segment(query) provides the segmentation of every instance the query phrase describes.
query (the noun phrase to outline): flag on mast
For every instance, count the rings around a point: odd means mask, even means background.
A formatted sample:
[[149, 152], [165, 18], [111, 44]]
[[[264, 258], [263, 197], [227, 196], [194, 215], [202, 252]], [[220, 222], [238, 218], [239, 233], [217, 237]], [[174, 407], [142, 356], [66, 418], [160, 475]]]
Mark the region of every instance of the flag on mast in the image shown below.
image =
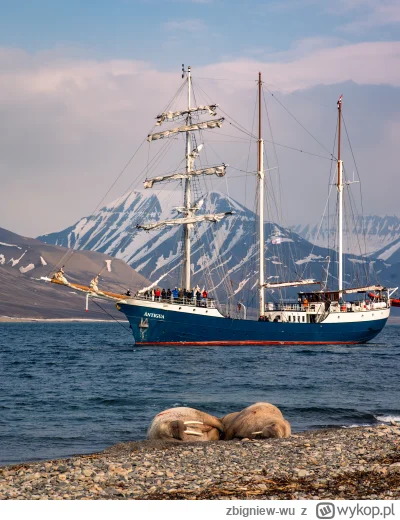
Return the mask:
[[338, 110], [340, 108], [342, 101], [342, 97], [343, 97], [341, 94], [337, 103]]

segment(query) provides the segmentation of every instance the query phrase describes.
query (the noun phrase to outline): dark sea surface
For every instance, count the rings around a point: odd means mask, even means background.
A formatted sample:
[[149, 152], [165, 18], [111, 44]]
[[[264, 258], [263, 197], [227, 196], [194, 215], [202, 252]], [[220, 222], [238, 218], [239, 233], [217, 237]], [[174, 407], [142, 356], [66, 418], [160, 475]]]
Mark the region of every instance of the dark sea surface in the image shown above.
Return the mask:
[[400, 418], [400, 325], [388, 325], [373, 343], [357, 346], [203, 347], [134, 347], [131, 335], [116, 323], [0, 323], [0, 465], [26, 461], [64, 457], [74, 454], [98, 451], [118, 442], [145, 439], [146, 431], [153, 417], [162, 410], [174, 406], [188, 406], [198, 408], [218, 416], [237, 410], [257, 401], [267, 401], [279, 406], [295, 431], [326, 427], [374, 424]]

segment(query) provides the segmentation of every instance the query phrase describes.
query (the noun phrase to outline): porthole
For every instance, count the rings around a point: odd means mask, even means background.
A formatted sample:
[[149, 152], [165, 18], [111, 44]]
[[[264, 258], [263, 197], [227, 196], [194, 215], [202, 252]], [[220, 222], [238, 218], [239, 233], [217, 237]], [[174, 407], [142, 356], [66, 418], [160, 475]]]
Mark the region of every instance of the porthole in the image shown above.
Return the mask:
[[194, 313], [196, 309], [193, 309], [193, 311]]
[[179, 310], [181, 310], [181, 307], [179, 307]]

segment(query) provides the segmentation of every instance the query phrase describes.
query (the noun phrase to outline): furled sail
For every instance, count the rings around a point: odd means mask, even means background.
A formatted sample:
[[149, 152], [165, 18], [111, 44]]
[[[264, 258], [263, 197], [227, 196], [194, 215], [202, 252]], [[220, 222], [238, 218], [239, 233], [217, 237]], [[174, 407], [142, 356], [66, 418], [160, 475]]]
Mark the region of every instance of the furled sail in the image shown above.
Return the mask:
[[188, 172], [177, 173], [170, 175], [164, 176], [160, 176], [150, 179], [144, 181], [144, 188], [152, 188], [154, 183], [160, 182], [179, 179], [185, 179], [190, 178], [201, 175], [211, 175], [215, 174], [219, 177], [223, 177], [226, 173], [226, 165], [224, 164], [218, 166], [206, 168], [195, 170]]
[[313, 279], [307, 279], [303, 280], [284, 282], [272, 282], [263, 284], [264, 287], [269, 288], [291, 287], [294, 287], [304, 285], [318, 284], [322, 283]]
[[148, 135], [147, 140], [150, 142], [156, 140], [162, 139], [178, 133], [185, 132], [200, 130], [205, 129], [220, 128], [225, 119], [223, 118], [202, 122], [195, 123], [190, 125], [185, 125], [161, 132]]
[[218, 106], [219, 105], [215, 104], [210, 105], [201, 105], [197, 107], [187, 110], [179, 111], [172, 112], [172, 111], [160, 113], [156, 118], [157, 119], [156, 126], [160, 125], [166, 121], [172, 121], [182, 117], [196, 113], [204, 113], [208, 112], [212, 116], [216, 116], [216, 109]]
[[369, 285], [371, 286], [367, 286], [355, 288], [351, 288], [341, 291], [345, 294], [351, 294], [364, 292], [371, 291], [383, 291], [387, 289], [384, 286], [380, 285]]
[[166, 220], [153, 223], [149, 224], [137, 225], [136, 227], [147, 231], [160, 228], [164, 226], [172, 226], [186, 224], [192, 224], [199, 223], [205, 221], [213, 222], [217, 222], [221, 221], [224, 217], [229, 216], [233, 214], [232, 212], [224, 212], [226, 213], [211, 214], [199, 215]]

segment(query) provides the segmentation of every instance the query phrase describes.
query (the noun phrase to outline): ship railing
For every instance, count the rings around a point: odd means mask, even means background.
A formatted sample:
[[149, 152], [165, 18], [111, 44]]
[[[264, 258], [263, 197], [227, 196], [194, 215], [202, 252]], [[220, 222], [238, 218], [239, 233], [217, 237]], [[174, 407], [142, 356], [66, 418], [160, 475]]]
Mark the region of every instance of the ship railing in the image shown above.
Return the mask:
[[274, 303], [270, 302], [265, 305], [265, 310], [266, 312], [271, 311], [305, 311], [309, 309], [309, 307], [307, 306], [301, 305], [297, 303], [287, 303], [283, 302], [279, 303]]
[[215, 303], [216, 303], [215, 299], [210, 297], [204, 298], [202, 297], [199, 299], [195, 297], [191, 298], [185, 297], [175, 298], [171, 295], [170, 297], [166, 297], [151, 295], [138, 294], [134, 297], [137, 299], [170, 304], [177, 305], [181, 305], [197, 307], [214, 308], [216, 307]]

